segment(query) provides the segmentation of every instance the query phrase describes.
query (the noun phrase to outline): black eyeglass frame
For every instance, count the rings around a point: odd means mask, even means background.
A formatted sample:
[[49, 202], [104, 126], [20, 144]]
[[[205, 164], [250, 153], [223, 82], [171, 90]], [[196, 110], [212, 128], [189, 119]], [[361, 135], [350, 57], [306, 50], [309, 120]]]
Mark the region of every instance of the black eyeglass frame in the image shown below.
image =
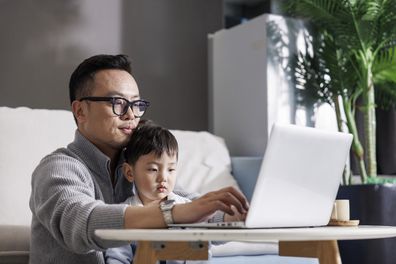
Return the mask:
[[[110, 102], [112, 105], [112, 109], [114, 114], [118, 116], [122, 116], [126, 114], [129, 108], [131, 108], [135, 118], [139, 118], [143, 116], [146, 111], [146, 109], [150, 106], [150, 102], [143, 99], [133, 100], [135, 101], [130, 101], [122, 97], [104, 97], [92, 96], [90, 97], [83, 97], [78, 100], [79, 101], [85, 101], [83, 100], [98, 102]], [[127, 104], [122, 113], [123, 114], [117, 114], [115, 110], [115, 101], [117, 100], [124, 100]], [[134, 113], [132, 107], [137, 103], [144, 103], [146, 108], [145, 109], [143, 114], [139, 116]]]

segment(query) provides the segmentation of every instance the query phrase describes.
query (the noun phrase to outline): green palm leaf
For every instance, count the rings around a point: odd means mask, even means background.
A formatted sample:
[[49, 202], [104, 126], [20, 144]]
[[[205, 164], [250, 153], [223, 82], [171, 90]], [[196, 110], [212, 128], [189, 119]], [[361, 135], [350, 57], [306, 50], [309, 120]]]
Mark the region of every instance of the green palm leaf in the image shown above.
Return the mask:
[[[316, 78], [323, 83], [317, 85], [313, 82], [311, 86], [319, 95], [330, 96], [336, 94], [343, 96], [343, 101], [353, 113], [357, 98], [361, 96], [364, 107], [360, 108], [364, 117], [365, 147], [368, 171], [370, 176], [376, 176], [375, 150], [375, 104], [382, 104], [380, 99], [385, 97], [396, 102], [396, 86], [391, 84], [396, 82], [395, 50], [396, 46], [396, 0], [289, 0], [284, 5], [290, 16], [307, 19], [316, 26], [320, 36], [324, 37], [323, 45], [317, 47], [316, 55], [319, 59], [313, 57], [302, 60], [298, 66], [305, 69], [299, 76], [301, 84], [314, 74], [305, 68], [313, 67], [323, 75], [331, 77], [327, 79]], [[364, 163], [361, 159], [363, 152], [359, 150], [357, 145], [356, 151], [359, 157], [361, 172], [364, 171]], [[348, 114], [349, 118], [348, 122], [354, 122], [352, 116]], [[348, 128], [355, 130], [353, 124], [348, 124]], [[378, 92], [378, 97], [375, 101], [374, 90]], [[358, 137], [357, 132], [353, 131], [354, 137]], [[315, 60], [321, 63], [315, 65]]]

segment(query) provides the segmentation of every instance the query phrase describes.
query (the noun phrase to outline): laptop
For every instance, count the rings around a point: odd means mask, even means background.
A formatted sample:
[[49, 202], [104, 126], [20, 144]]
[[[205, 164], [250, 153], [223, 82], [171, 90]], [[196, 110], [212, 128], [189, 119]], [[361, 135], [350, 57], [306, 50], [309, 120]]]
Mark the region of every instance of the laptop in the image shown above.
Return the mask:
[[327, 131], [308, 127], [274, 124], [272, 128], [270, 136], [251, 200], [250, 207], [244, 222], [197, 223], [189, 224], [175, 224], [171, 227], [206, 228], [267, 228], [324, 226], [328, 224], [331, 213], [353, 138], [351, 134]]

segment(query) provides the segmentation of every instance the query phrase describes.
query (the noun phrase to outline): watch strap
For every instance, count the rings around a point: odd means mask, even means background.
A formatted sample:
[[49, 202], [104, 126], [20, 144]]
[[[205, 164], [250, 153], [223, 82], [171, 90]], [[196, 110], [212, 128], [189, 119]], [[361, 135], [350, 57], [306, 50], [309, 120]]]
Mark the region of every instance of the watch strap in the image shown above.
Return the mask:
[[165, 223], [168, 225], [173, 224], [174, 222], [172, 214], [172, 210], [175, 204], [176, 204], [174, 200], [167, 200], [160, 203], [160, 208], [162, 212], [164, 219]]
[[174, 223], [171, 210], [165, 210], [163, 211], [162, 211], [164, 219], [166, 224], [169, 225]]

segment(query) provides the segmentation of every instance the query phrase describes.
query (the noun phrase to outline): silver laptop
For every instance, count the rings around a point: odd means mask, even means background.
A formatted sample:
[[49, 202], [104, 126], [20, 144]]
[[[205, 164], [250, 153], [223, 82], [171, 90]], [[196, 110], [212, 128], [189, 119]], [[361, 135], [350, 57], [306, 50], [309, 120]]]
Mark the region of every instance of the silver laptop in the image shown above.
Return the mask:
[[313, 128], [290, 125], [283, 125], [275, 124], [272, 129], [255, 187], [245, 222], [198, 223], [190, 224], [176, 224], [172, 227], [222, 228], [261, 228], [294, 227], [323, 226], [328, 224], [335, 199], [349, 152], [352, 140], [352, 134], [325, 131]]

